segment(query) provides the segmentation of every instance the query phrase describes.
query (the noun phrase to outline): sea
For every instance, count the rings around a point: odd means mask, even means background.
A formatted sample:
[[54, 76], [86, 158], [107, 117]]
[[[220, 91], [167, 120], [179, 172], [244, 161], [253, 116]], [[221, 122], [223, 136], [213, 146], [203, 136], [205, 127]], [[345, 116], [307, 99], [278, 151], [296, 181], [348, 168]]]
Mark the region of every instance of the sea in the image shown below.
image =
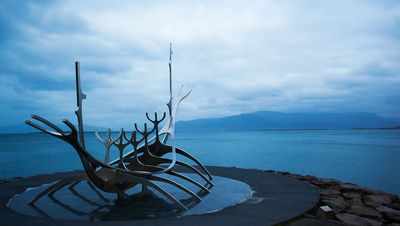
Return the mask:
[[[176, 132], [176, 145], [193, 155], [205, 165], [285, 171], [305, 175], [314, 175], [319, 177], [336, 179], [347, 182], [400, 195], [400, 130], [277, 130], [273, 131], [230, 131]], [[27, 134], [0, 134], [0, 179], [68, 171], [82, 169], [80, 159], [72, 147], [62, 141], [43, 133], [29, 133]], [[86, 148], [99, 160], [104, 160], [104, 145], [96, 140], [94, 133], [85, 133]], [[114, 148], [111, 152], [112, 158], [116, 158], [119, 153]]]

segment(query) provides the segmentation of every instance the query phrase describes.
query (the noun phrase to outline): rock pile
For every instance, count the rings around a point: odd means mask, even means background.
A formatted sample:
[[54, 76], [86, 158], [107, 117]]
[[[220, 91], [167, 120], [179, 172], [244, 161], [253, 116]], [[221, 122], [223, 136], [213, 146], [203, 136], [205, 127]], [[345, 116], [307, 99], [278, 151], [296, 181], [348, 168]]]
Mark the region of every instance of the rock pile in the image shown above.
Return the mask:
[[398, 196], [378, 190], [363, 188], [351, 183], [344, 183], [338, 180], [330, 179], [318, 178], [314, 176], [304, 176], [296, 174], [292, 174], [285, 172], [276, 172], [278, 173], [304, 181], [308, 182], [318, 190], [320, 194], [320, 206], [328, 205], [333, 211], [334, 220], [339, 221], [347, 225], [379, 226], [381, 225], [400, 226], [400, 200]]

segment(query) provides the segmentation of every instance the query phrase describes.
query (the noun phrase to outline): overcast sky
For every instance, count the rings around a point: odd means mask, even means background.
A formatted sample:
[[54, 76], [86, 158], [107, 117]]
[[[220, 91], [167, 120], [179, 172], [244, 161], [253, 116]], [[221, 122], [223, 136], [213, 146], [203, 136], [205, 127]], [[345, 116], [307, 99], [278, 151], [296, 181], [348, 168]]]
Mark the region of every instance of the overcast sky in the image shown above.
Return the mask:
[[82, 87], [88, 98], [84, 103], [84, 119], [87, 124], [111, 127], [129, 126], [136, 121], [144, 121], [144, 112], [165, 111], [168, 100], [168, 71], [169, 43], [173, 42], [173, 84], [176, 92], [182, 83], [188, 89], [193, 89], [192, 94], [182, 104], [177, 118], [183, 120], [210, 117], [217, 117], [262, 110], [292, 112], [372, 112], [384, 116], [400, 116], [400, 1], [181, 1], [2, 1], [0, 7], [0, 126], [21, 123], [34, 112], [57, 122], [63, 118], [74, 120], [75, 101], [74, 62], [78, 60], [81, 64]]

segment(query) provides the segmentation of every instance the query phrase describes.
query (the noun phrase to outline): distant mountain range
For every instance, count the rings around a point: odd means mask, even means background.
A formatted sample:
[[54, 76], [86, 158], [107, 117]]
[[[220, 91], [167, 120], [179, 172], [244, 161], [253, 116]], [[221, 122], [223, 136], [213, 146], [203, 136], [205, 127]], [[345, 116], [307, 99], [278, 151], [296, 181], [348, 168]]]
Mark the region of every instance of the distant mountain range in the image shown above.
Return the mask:
[[[176, 128], [177, 131], [201, 131], [218, 130], [222, 131], [227, 130], [274, 130], [307, 129], [362, 129], [385, 128], [395, 128], [400, 129], [400, 118], [384, 118], [372, 113], [289, 113], [266, 111], [259, 111], [261, 112], [248, 113], [226, 117], [199, 119], [187, 121], [177, 121]], [[0, 133], [22, 133], [37, 132], [39, 131], [25, 124], [19, 124], [17, 125], [0, 127]], [[106, 131], [106, 128], [88, 125], [85, 125], [85, 131], [91, 132], [95, 130], [102, 131]], [[62, 124], [60, 127], [65, 128]]]
[[372, 113], [288, 113], [265, 111], [259, 111], [261, 112], [248, 113], [226, 117], [217, 118], [201, 119], [186, 121], [178, 121], [176, 127], [177, 131], [196, 131], [219, 130], [268, 130], [291, 129], [358, 129], [381, 128], [400, 128], [400, 118], [384, 118]]

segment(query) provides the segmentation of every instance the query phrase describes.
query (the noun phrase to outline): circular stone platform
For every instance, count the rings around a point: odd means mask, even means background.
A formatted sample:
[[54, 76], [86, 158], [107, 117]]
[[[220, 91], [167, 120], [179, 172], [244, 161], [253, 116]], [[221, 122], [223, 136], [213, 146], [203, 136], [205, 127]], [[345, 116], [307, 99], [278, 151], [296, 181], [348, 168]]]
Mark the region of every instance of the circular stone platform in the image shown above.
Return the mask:
[[[191, 215], [190, 210], [185, 214], [165, 216], [153, 219], [145, 219], [125, 220], [109, 222], [73, 221], [74, 225], [144, 225], [250, 225], [271, 225], [287, 221], [299, 216], [312, 209], [319, 202], [319, 196], [317, 191], [308, 184], [295, 179], [280, 175], [259, 170], [216, 167], [208, 167], [212, 174], [216, 176], [216, 186], [210, 190], [212, 194], [215, 188], [216, 197], [209, 202], [199, 203], [201, 211], [195, 211], [196, 205], [193, 206]], [[41, 217], [34, 217], [19, 213], [7, 207], [13, 204], [9, 200], [24, 192], [27, 188], [36, 187], [53, 182], [60, 179], [69, 177], [78, 172], [67, 172], [48, 175], [44, 175], [25, 178], [0, 185], [0, 217], [2, 226], [15, 225], [71, 225], [71, 220], [58, 220]], [[254, 192], [250, 198], [243, 202], [232, 206], [232, 204], [242, 201], [246, 198], [246, 189], [240, 189], [231, 191], [227, 190], [225, 194], [232, 194], [233, 196], [226, 195], [218, 199], [218, 195], [223, 196], [224, 192], [218, 191], [218, 187], [222, 188], [224, 183], [233, 183], [238, 180], [238, 186], [232, 186], [237, 189], [241, 185], [248, 184]], [[222, 207], [216, 200], [228, 200], [232, 197], [230, 205], [221, 205], [229, 207], [221, 209], [216, 207]], [[250, 191], [246, 185], [240, 188], [246, 188]]]
[[[17, 212], [25, 215], [62, 220], [95, 221], [113, 221], [147, 219], [174, 217], [179, 217], [204, 214], [218, 211], [227, 207], [236, 205], [249, 199], [252, 195], [252, 190], [248, 185], [240, 181], [224, 177], [216, 176], [213, 177], [213, 187], [209, 188], [212, 192], [207, 194], [195, 185], [187, 181], [167, 175], [163, 175], [163, 177], [174, 181], [194, 192], [202, 198], [201, 203], [194, 197], [173, 186], [160, 182], [154, 182], [165, 189], [182, 203], [189, 208], [187, 211], [183, 211], [175, 204], [167, 198], [152, 188], [148, 187], [143, 191], [141, 185], [136, 186], [125, 192], [127, 196], [123, 201], [117, 202], [117, 195], [101, 191], [87, 181], [79, 181], [66, 186], [54, 193], [45, 196], [40, 199], [33, 205], [29, 205], [28, 202], [54, 183], [46, 184], [36, 187], [32, 187], [10, 199], [7, 206]], [[186, 173], [181, 173], [186, 176], [201, 182], [201, 178], [198, 175]]]

